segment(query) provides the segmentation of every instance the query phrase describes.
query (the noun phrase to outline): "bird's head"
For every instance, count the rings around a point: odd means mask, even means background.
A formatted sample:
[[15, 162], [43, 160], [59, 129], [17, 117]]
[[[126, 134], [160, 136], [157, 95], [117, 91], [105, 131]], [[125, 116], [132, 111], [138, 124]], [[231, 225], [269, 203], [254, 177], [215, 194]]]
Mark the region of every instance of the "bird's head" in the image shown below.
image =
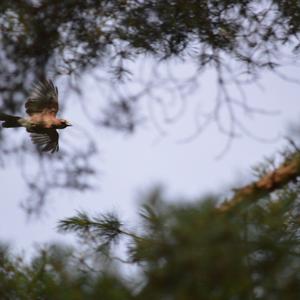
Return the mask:
[[72, 124], [68, 121], [64, 119], [60, 119], [61, 125], [60, 127], [63, 128], [65, 128], [69, 126], [72, 126]]

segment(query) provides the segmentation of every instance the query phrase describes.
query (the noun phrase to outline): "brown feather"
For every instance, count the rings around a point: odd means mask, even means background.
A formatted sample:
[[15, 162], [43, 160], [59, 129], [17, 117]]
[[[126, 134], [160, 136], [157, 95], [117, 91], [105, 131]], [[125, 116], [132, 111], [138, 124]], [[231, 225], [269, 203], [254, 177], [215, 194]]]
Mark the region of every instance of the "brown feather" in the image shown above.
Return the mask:
[[58, 101], [58, 91], [51, 80], [47, 81], [42, 81], [35, 85], [30, 95], [25, 104], [26, 111], [30, 116], [37, 115], [45, 115], [55, 117], [57, 113], [59, 108]]
[[59, 136], [56, 130], [54, 129], [41, 129], [37, 130], [31, 130], [30, 136], [33, 143], [34, 144], [36, 144], [39, 150], [45, 152], [49, 152], [54, 153], [54, 152], [59, 150], [59, 146], [58, 142], [59, 140]]

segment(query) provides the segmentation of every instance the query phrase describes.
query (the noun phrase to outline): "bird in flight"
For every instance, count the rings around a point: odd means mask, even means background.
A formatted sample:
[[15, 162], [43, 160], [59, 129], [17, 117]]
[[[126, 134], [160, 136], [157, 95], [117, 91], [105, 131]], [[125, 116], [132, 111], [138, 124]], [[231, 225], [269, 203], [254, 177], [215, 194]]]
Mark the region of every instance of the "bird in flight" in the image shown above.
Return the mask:
[[58, 98], [58, 90], [51, 80], [44, 80], [46, 81], [41, 81], [35, 85], [30, 95], [25, 104], [26, 112], [29, 116], [24, 118], [21, 117], [8, 115], [0, 112], [0, 121], [3, 121], [2, 126], [6, 128], [25, 127], [30, 136], [33, 143], [37, 145], [38, 149], [41, 151], [54, 153], [59, 150], [59, 137], [57, 129], [62, 129], [72, 125], [66, 120], [57, 118], [56, 115], [59, 109]]

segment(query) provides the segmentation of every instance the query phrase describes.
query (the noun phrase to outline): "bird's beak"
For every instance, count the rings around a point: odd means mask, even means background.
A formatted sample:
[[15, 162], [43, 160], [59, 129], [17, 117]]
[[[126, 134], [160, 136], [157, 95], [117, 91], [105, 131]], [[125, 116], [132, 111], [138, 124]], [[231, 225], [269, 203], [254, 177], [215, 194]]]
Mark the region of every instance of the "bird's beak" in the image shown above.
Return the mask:
[[68, 122], [66, 122], [67, 127], [68, 126], [72, 126], [72, 124]]

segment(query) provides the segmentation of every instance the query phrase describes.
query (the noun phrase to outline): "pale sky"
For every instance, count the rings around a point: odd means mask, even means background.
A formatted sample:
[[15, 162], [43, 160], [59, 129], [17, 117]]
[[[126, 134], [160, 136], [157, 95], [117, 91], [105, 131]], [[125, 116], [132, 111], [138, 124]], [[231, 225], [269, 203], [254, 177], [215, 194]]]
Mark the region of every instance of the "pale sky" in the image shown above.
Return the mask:
[[[251, 166], [262, 161], [264, 157], [274, 154], [286, 143], [282, 137], [286, 132], [289, 122], [297, 121], [300, 115], [299, 94], [299, 85], [286, 82], [270, 74], [265, 74], [260, 82], [264, 89], [263, 91], [252, 85], [246, 89], [248, 101], [254, 106], [281, 112], [273, 116], [260, 116], [245, 121], [252, 133], [263, 138], [277, 138], [276, 142], [263, 143], [246, 136], [235, 140], [229, 151], [220, 159], [215, 159], [223, 149], [226, 139], [214, 126], [209, 127], [205, 132], [190, 142], [180, 144], [179, 140], [193, 132], [193, 118], [187, 113], [180, 124], [167, 127], [168, 134], [161, 138], [152, 124], [145, 126], [132, 136], [96, 130], [93, 134], [100, 150], [100, 155], [94, 161], [101, 172], [96, 180], [97, 190], [85, 193], [61, 192], [45, 206], [45, 213], [40, 219], [28, 221], [19, 205], [25, 190], [17, 164], [12, 163], [0, 171], [1, 200], [0, 205], [1, 216], [0, 221], [0, 240], [11, 243], [18, 248], [31, 251], [36, 244], [52, 241], [62, 241], [71, 240], [71, 236], [61, 235], [56, 232], [57, 220], [74, 215], [77, 210], [85, 210], [94, 213], [102, 213], [113, 210], [130, 226], [134, 226], [137, 213], [137, 204], [140, 196], [144, 194], [148, 189], [158, 184], [164, 186], [168, 195], [178, 199], [182, 196], [191, 200], [195, 198], [210, 192], [219, 192], [221, 188], [229, 188], [233, 182], [248, 182]], [[74, 99], [71, 107], [66, 107], [65, 116], [74, 123], [74, 127], [66, 129], [61, 135], [76, 135], [76, 125], [85, 119], [81, 110]], [[211, 91], [215, 90], [215, 84], [208, 75], [202, 79], [202, 88], [196, 98], [190, 99], [191, 102], [200, 100], [213, 101]], [[101, 98], [101, 92], [87, 84], [83, 86], [84, 96], [87, 101]], [[57, 82], [59, 89], [63, 91], [65, 87], [63, 80]], [[286, 70], [292, 75], [297, 76], [297, 72]]]

